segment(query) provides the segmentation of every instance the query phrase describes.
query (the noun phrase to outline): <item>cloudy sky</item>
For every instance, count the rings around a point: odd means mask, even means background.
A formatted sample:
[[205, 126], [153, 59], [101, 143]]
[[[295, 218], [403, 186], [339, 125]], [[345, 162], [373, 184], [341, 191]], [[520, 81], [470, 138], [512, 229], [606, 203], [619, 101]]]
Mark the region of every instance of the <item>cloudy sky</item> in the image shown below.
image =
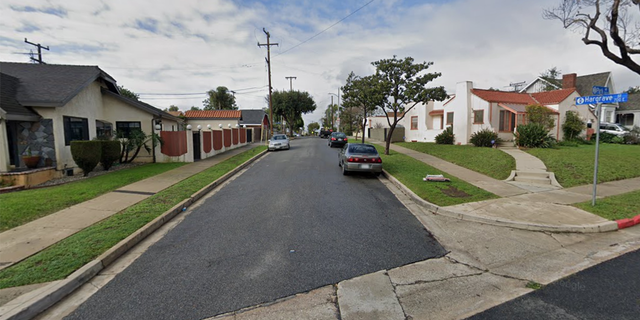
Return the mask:
[[560, 22], [543, 20], [541, 10], [557, 5], [560, 0], [515, 1], [511, 0], [292, 0], [288, 1], [166, 0], [108, 0], [59, 1], [3, 0], [0, 4], [0, 61], [28, 62], [28, 53], [33, 48], [24, 39], [50, 47], [50, 51], [43, 51], [43, 61], [52, 64], [97, 65], [117, 80], [118, 84], [140, 94], [142, 100], [159, 108], [176, 105], [183, 110], [202, 106], [206, 91], [223, 85], [234, 91], [240, 109], [259, 109], [265, 107], [268, 82], [265, 48], [256, 45], [267, 42], [263, 27], [271, 34], [271, 43], [279, 43], [271, 51], [273, 89], [288, 90], [291, 83], [284, 77], [296, 77], [292, 82], [294, 90], [309, 91], [318, 107], [315, 113], [304, 116], [306, 124], [319, 120], [330, 101], [333, 93], [337, 94], [350, 71], [362, 76], [375, 72], [370, 62], [386, 58], [411, 56], [417, 61], [435, 62], [429, 71], [443, 73], [432, 85], [443, 85], [449, 93], [455, 93], [455, 83], [473, 80], [475, 87], [508, 89], [510, 83], [532, 80], [549, 68], [556, 67], [565, 73], [585, 74], [612, 71], [618, 92], [640, 84], [640, 77], [604, 58], [597, 47], [583, 45], [580, 34], [562, 28]]

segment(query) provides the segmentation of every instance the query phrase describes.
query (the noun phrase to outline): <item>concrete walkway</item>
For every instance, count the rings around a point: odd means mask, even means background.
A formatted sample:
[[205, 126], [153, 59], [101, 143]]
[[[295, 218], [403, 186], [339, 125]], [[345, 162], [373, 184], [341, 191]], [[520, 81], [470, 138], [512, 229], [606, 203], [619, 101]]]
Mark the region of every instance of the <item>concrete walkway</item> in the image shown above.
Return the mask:
[[56, 243], [69, 236], [133, 205], [193, 175], [203, 171], [225, 160], [260, 144], [253, 144], [231, 150], [201, 161], [195, 162], [134, 183], [105, 194], [91, 200], [81, 203], [18, 227], [0, 233], [0, 270], [12, 265]]

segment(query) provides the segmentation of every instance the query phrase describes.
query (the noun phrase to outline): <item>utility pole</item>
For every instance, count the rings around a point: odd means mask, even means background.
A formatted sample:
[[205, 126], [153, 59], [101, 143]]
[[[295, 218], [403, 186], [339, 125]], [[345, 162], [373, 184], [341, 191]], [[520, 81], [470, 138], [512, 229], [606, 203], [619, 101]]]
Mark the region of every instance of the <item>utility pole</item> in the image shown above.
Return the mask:
[[30, 42], [25, 37], [25, 43], [35, 46], [38, 48], [38, 59], [36, 59], [32, 57], [30, 58], [31, 60], [39, 63], [40, 64], [46, 64], [42, 59], [42, 53], [41, 49], [49, 50], [49, 47], [47, 46], [45, 47], [38, 43], [38, 44]]
[[292, 91], [292, 79], [297, 79], [297, 77], [293, 76], [288, 76], [284, 78], [288, 79], [290, 82], [290, 91]]
[[269, 94], [269, 98], [270, 120], [270, 127], [271, 137], [273, 134], [273, 119], [272, 96], [271, 76], [270, 61], [270, 46], [274, 45], [278, 46], [278, 43], [270, 43], [270, 34], [263, 27], [263, 32], [265, 33], [267, 38], [267, 42], [266, 44], [262, 44], [258, 42], [258, 47], [266, 46], [268, 55], [266, 59], [266, 60], [268, 67], [268, 74]]

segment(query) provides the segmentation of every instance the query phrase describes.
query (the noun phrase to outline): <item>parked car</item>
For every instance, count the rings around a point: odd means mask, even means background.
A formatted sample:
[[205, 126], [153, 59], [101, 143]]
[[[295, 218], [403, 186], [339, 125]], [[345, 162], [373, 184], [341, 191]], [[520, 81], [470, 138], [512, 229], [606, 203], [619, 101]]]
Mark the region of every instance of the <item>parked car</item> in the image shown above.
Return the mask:
[[630, 131], [629, 130], [629, 129], [621, 125], [613, 123], [600, 123], [600, 132], [602, 133], [604, 132], [612, 134], [618, 136], [623, 136]]
[[348, 139], [345, 133], [339, 132], [332, 132], [328, 139], [328, 146], [332, 147], [336, 146], [343, 147], [348, 141]]
[[374, 146], [369, 144], [355, 143], [347, 143], [343, 148], [338, 155], [339, 159], [339, 165], [342, 169], [343, 176], [352, 172], [367, 172], [379, 175], [382, 171], [382, 159]]
[[268, 151], [284, 149], [289, 150], [290, 148], [290, 143], [289, 139], [286, 135], [282, 134], [276, 134], [272, 136], [272, 138], [268, 140]]
[[333, 131], [333, 129], [323, 127], [323, 128], [320, 129], [319, 136], [321, 138], [328, 138]]

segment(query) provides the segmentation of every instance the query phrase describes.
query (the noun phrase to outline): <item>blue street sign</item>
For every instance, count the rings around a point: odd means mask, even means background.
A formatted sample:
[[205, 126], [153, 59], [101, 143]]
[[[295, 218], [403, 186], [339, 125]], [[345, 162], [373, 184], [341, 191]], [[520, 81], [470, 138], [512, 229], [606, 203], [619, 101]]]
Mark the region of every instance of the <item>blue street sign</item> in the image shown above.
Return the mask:
[[607, 104], [609, 103], [628, 102], [628, 93], [621, 93], [619, 94], [612, 94], [596, 96], [592, 96], [578, 97], [576, 99], [576, 105], [596, 104], [601, 103]]
[[609, 88], [604, 86], [593, 86], [592, 89], [592, 94], [595, 95], [602, 95], [609, 94]]

